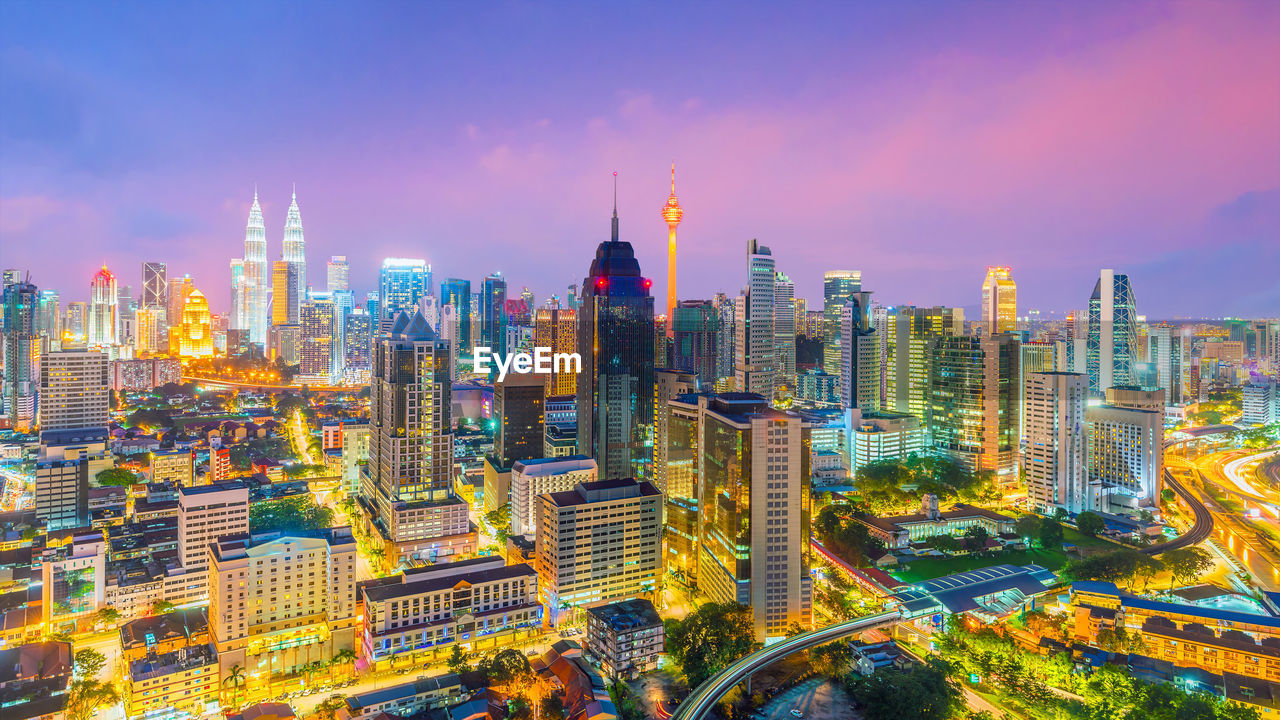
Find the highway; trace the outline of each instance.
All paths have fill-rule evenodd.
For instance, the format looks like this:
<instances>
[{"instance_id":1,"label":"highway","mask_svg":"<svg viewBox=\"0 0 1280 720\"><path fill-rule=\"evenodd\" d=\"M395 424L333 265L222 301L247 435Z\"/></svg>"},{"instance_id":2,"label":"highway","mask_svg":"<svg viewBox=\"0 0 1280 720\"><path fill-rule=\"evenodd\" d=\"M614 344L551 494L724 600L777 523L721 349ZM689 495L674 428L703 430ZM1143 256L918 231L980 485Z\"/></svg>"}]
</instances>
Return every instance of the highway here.
<instances>
[{"instance_id":1,"label":"highway","mask_svg":"<svg viewBox=\"0 0 1280 720\"><path fill-rule=\"evenodd\" d=\"M899 610L869 616L828 626L811 632L796 635L756 651L739 660L698 686L681 704L671 720L700 720L706 717L723 697L727 693L740 682L773 663L791 654L869 629L901 622L907 619Z\"/></svg>"},{"instance_id":2,"label":"highway","mask_svg":"<svg viewBox=\"0 0 1280 720\"><path fill-rule=\"evenodd\" d=\"M1213 519L1212 515L1203 503L1179 481L1174 476L1169 469L1165 467L1164 474L1165 484L1187 503L1191 507L1194 517L1193 527L1187 532L1172 540L1147 547L1140 552L1153 556L1172 550L1198 544L1208 539L1213 529Z\"/></svg>"}]
</instances>

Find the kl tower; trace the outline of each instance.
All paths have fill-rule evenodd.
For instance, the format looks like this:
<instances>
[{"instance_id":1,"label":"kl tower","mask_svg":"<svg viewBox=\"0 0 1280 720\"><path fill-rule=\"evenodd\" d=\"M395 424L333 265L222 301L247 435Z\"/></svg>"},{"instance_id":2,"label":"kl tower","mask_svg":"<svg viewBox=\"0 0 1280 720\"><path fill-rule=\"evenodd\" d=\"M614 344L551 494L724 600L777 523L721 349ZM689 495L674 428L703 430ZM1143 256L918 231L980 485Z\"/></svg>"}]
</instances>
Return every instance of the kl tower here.
<instances>
[{"instance_id":1,"label":"kl tower","mask_svg":"<svg viewBox=\"0 0 1280 720\"><path fill-rule=\"evenodd\" d=\"M683 211L678 202L675 190L675 167L673 162L671 170L671 192L661 212L669 228L667 278L666 332L668 337L673 337L674 321L674 311L677 301L677 227L683 216Z\"/></svg>"}]
</instances>

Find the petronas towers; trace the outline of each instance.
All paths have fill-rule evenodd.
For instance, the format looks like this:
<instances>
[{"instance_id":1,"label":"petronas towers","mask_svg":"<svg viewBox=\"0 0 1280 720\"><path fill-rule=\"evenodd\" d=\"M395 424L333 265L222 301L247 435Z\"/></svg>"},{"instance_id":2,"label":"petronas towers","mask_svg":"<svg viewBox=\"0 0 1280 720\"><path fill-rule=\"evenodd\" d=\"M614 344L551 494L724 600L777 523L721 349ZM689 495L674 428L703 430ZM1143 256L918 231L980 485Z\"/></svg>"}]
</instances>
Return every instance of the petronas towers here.
<instances>
[{"instance_id":1,"label":"petronas towers","mask_svg":"<svg viewBox=\"0 0 1280 720\"><path fill-rule=\"evenodd\" d=\"M247 330L249 342L265 344L268 336L272 270L267 258L266 228L256 189L246 228L244 258L232 259L232 329ZM275 289L275 293L284 293L296 303L305 296L306 278L305 242L300 212L295 191L288 209L283 238L282 262L290 264L293 271L286 274L292 287Z\"/></svg>"}]
</instances>

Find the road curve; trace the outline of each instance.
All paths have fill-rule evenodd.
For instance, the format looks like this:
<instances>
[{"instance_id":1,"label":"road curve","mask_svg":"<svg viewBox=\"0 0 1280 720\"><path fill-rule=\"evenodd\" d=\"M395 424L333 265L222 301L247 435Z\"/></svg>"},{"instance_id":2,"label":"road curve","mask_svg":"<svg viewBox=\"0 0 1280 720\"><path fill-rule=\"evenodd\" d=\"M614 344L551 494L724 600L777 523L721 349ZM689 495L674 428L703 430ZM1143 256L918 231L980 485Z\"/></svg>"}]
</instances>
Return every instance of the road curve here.
<instances>
[{"instance_id":1,"label":"road curve","mask_svg":"<svg viewBox=\"0 0 1280 720\"><path fill-rule=\"evenodd\" d=\"M1171 489L1191 507L1194 515L1194 523L1191 529L1187 532L1172 540L1150 546L1141 550L1145 554L1153 556L1172 550L1194 545L1207 540L1213 528L1213 519L1211 514L1204 504L1179 481L1174 476L1167 467L1164 471L1165 485Z\"/></svg>"},{"instance_id":2,"label":"road curve","mask_svg":"<svg viewBox=\"0 0 1280 720\"><path fill-rule=\"evenodd\" d=\"M884 625L900 622L906 619L900 611L891 611L835 624L813 631L796 635L763 648L744 657L702 683L681 704L671 720L702 720L729 691L747 677L790 654L814 647L852 634Z\"/></svg>"}]
</instances>

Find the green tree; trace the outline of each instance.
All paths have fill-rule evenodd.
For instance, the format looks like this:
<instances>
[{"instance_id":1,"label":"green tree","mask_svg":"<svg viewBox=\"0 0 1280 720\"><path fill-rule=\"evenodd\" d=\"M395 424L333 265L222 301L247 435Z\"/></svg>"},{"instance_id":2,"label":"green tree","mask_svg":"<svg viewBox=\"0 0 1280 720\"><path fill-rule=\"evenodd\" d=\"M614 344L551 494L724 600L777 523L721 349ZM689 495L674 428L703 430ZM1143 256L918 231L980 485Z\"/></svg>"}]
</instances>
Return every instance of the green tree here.
<instances>
[{"instance_id":1,"label":"green tree","mask_svg":"<svg viewBox=\"0 0 1280 720\"><path fill-rule=\"evenodd\" d=\"M1161 560L1171 573L1170 591L1172 591L1175 583L1181 583L1185 585L1193 584L1203 575L1211 570L1214 566L1212 555L1207 551L1199 547L1193 546L1170 550L1162 554Z\"/></svg>"},{"instance_id":2,"label":"green tree","mask_svg":"<svg viewBox=\"0 0 1280 720\"><path fill-rule=\"evenodd\" d=\"M989 538L989 534L987 530L980 525L972 525L966 532L964 536L963 543L966 549L971 552L977 552L985 548L985 544Z\"/></svg>"},{"instance_id":3,"label":"green tree","mask_svg":"<svg viewBox=\"0 0 1280 720\"><path fill-rule=\"evenodd\" d=\"M1042 548L1049 549L1059 549L1063 541L1064 535L1062 527L1058 521L1046 518L1042 520L1039 535L1039 542Z\"/></svg>"},{"instance_id":4,"label":"green tree","mask_svg":"<svg viewBox=\"0 0 1280 720\"><path fill-rule=\"evenodd\" d=\"M246 679L243 665L236 663L229 668L227 676L222 679L223 690L225 691L227 685L231 685L231 698L228 704L224 698L224 703L233 706L237 705L237 698L241 691Z\"/></svg>"},{"instance_id":5,"label":"green tree","mask_svg":"<svg viewBox=\"0 0 1280 720\"><path fill-rule=\"evenodd\" d=\"M452 673L461 674L470 671L471 668L466 656L460 645L454 643L449 657L447 660L447 665Z\"/></svg>"},{"instance_id":6,"label":"green tree","mask_svg":"<svg viewBox=\"0 0 1280 720\"><path fill-rule=\"evenodd\" d=\"M347 707L346 697L340 694L334 694L317 705L315 711L318 717L322 718L322 720L335 720L337 716L337 712Z\"/></svg>"},{"instance_id":7,"label":"green tree","mask_svg":"<svg viewBox=\"0 0 1280 720\"><path fill-rule=\"evenodd\" d=\"M1101 516L1091 511L1084 511L1079 514L1076 519L1076 525L1079 532L1087 536L1095 536L1105 528L1105 522Z\"/></svg>"},{"instance_id":8,"label":"green tree","mask_svg":"<svg viewBox=\"0 0 1280 720\"><path fill-rule=\"evenodd\" d=\"M736 603L706 603L682 620L672 618L665 621L666 643L671 656L681 668L692 688L737 660L757 648L754 638L754 625L750 608Z\"/></svg>"},{"instance_id":9,"label":"green tree","mask_svg":"<svg viewBox=\"0 0 1280 720\"><path fill-rule=\"evenodd\" d=\"M66 693L65 716L68 720L89 720L97 713L100 708L118 703L120 699L116 689L111 685L88 677L88 679L76 679L72 681Z\"/></svg>"},{"instance_id":10,"label":"green tree","mask_svg":"<svg viewBox=\"0 0 1280 720\"><path fill-rule=\"evenodd\" d=\"M152 615L159 615L171 612L175 609L175 605L169 601L161 600L157 600L152 605Z\"/></svg>"},{"instance_id":11,"label":"green tree","mask_svg":"<svg viewBox=\"0 0 1280 720\"><path fill-rule=\"evenodd\" d=\"M318 505L311 493L305 493L268 501L255 503L250 506L250 530L255 533L275 531L296 532L331 527L335 515L332 508Z\"/></svg>"},{"instance_id":12,"label":"green tree","mask_svg":"<svg viewBox=\"0 0 1280 720\"><path fill-rule=\"evenodd\" d=\"M1017 518L1015 526L1017 534L1027 540L1039 538L1042 522L1040 517L1036 515L1028 514Z\"/></svg>"},{"instance_id":13,"label":"green tree","mask_svg":"<svg viewBox=\"0 0 1280 720\"><path fill-rule=\"evenodd\" d=\"M137 482L137 478L135 474L124 468L109 468L99 472L94 478L99 486L128 486Z\"/></svg>"},{"instance_id":14,"label":"green tree","mask_svg":"<svg viewBox=\"0 0 1280 720\"><path fill-rule=\"evenodd\" d=\"M1164 488L1161 492L1161 499L1166 505L1175 502L1176 496L1175 492L1169 488Z\"/></svg>"},{"instance_id":15,"label":"green tree","mask_svg":"<svg viewBox=\"0 0 1280 720\"><path fill-rule=\"evenodd\" d=\"M951 669L946 661L931 655L924 664L905 670L891 669L878 671L866 678L851 672L846 678L846 687L866 720L901 720L905 718L916 720L948 720L960 706L961 690L950 677Z\"/></svg>"},{"instance_id":16,"label":"green tree","mask_svg":"<svg viewBox=\"0 0 1280 720\"><path fill-rule=\"evenodd\" d=\"M490 526L494 528L496 538L500 545L505 546L509 534L510 522L510 503L505 503L496 509L485 514L484 519Z\"/></svg>"},{"instance_id":17,"label":"green tree","mask_svg":"<svg viewBox=\"0 0 1280 720\"><path fill-rule=\"evenodd\" d=\"M88 648L77 651L74 655L73 662L76 677L83 678L92 678L97 676L105 665L105 655L95 650Z\"/></svg>"},{"instance_id":18,"label":"green tree","mask_svg":"<svg viewBox=\"0 0 1280 720\"><path fill-rule=\"evenodd\" d=\"M119 611L112 607L108 606L103 606L97 613L97 621L104 624L111 624L117 622L121 618Z\"/></svg>"}]
</instances>

